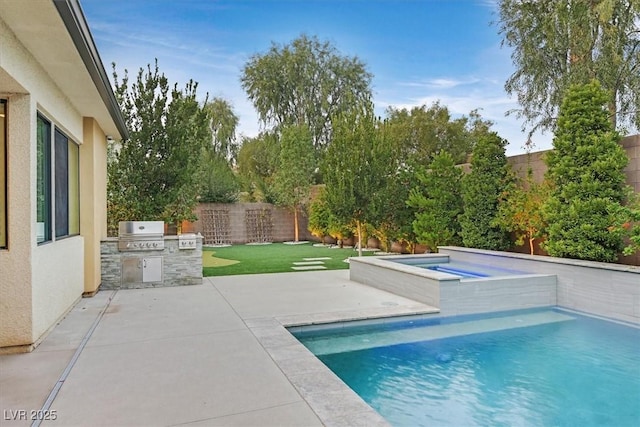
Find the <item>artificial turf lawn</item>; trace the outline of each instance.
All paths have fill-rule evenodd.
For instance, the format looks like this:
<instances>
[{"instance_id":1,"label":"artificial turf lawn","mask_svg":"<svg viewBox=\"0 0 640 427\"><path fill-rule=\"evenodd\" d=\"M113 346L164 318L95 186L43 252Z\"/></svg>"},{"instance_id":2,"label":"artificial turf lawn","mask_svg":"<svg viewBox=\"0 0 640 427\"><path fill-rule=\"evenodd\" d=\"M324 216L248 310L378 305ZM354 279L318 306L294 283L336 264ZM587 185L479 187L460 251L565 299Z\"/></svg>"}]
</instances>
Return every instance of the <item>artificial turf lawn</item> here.
<instances>
[{"instance_id":1,"label":"artificial turf lawn","mask_svg":"<svg viewBox=\"0 0 640 427\"><path fill-rule=\"evenodd\" d=\"M349 257L357 256L357 251L353 249L345 249L321 247L314 247L312 243L289 245L281 243L275 243L267 245L236 245L228 247L215 248L203 247L203 276L217 276L285 272L293 272L293 262L303 262L305 258L311 258L330 257L322 261L327 270L347 269L349 264L343 261ZM371 255L373 252L363 252L363 255ZM233 264L228 261L238 261Z\"/></svg>"}]
</instances>

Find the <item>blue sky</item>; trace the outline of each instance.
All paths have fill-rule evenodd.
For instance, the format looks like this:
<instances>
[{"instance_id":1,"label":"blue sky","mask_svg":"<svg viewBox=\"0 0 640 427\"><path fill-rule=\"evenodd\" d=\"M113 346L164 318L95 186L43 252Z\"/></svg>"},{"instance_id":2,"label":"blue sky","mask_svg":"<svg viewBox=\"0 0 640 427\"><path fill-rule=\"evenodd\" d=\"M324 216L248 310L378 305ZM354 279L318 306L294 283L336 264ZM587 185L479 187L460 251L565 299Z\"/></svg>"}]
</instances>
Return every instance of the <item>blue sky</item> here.
<instances>
[{"instance_id":1,"label":"blue sky","mask_svg":"<svg viewBox=\"0 0 640 427\"><path fill-rule=\"evenodd\" d=\"M126 68L132 75L158 57L159 67L171 81L182 85L192 78L199 83L198 91L204 99L205 93L227 99L240 119L238 133L254 137L260 130L257 116L240 85L241 70L252 55L267 52L272 42L285 45L303 33L330 41L342 55L359 56L373 75L374 102L379 116L389 106L410 108L439 101L456 116L478 109L483 117L495 121L494 130L509 141L508 155L522 153L526 135L520 131L521 121L513 116L505 117L505 112L517 107L517 103L504 92L503 84L513 71L509 49L501 48L497 25L490 24L497 19L495 0L90 0L80 1L107 72L111 76L111 63L115 62L119 73ZM535 150L550 148L552 135L534 135Z\"/></svg>"}]
</instances>

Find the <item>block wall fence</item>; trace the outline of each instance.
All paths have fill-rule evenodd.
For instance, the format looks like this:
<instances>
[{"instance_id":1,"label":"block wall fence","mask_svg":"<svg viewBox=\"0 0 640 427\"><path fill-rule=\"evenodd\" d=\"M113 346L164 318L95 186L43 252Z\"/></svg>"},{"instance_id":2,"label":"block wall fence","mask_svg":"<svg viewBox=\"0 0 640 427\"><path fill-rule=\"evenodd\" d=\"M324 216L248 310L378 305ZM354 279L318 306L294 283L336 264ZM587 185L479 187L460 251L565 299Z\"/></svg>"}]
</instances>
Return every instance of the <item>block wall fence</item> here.
<instances>
[{"instance_id":1,"label":"block wall fence","mask_svg":"<svg viewBox=\"0 0 640 427\"><path fill-rule=\"evenodd\" d=\"M258 216L264 218L264 221L270 224L270 230L262 230L263 235L267 235L267 241L276 242L292 241L294 237L294 216L291 210L275 206L268 203L238 203L230 204L208 203L201 203L196 208L195 213L198 218L193 224L193 231L201 233L204 237L204 244L218 244L222 243L235 244L247 243L256 240L255 232L252 228L251 218ZM214 212L221 223L226 223L226 232L224 236L217 235L217 239L212 239L211 224L206 223ZM298 212L299 228L299 240L312 240L313 237L307 229L308 221L305 213Z\"/></svg>"}]
</instances>

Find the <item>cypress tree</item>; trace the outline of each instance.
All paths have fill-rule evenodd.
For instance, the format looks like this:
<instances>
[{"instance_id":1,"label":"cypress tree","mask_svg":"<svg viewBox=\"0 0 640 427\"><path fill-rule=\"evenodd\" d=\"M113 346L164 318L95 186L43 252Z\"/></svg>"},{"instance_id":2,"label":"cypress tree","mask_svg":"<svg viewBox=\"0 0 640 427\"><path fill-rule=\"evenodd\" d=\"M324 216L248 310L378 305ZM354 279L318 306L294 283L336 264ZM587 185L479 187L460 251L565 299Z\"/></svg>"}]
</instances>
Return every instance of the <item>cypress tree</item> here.
<instances>
[{"instance_id":1,"label":"cypress tree","mask_svg":"<svg viewBox=\"0 0 640 427\"><path fill-rule=\"evenodd\" d=\"M460 217L461 233L463 244L468 247L493 250L506 250L509 246L509 241L507 233L494 223L497 216L499 199L509 180L508 167L505 149L507 141L501 138L494 132L481 133L473 152L471 163L471 172L462 179L462 186L463 212Z\"/></svg>"},{"instance_id":2,"label":"cypress tree","mask_svg":"<svg viewBox=\"0 0 640 427\"><path fill-rule=\"evenodd\" d=\"M547 177L554 187L544 209L549 224L547 240L543 246L551 256L610 262L614 261L623 248L623 231L614 227L617 221L616 216L626 195L624 170L629 160L619 143L620 137L613 127L607 108L607 95L597 81L570 87L560 109L557 128L553 142L554 150L548 154L546 160L548 167Z\"/></svg>"}]
</instances>

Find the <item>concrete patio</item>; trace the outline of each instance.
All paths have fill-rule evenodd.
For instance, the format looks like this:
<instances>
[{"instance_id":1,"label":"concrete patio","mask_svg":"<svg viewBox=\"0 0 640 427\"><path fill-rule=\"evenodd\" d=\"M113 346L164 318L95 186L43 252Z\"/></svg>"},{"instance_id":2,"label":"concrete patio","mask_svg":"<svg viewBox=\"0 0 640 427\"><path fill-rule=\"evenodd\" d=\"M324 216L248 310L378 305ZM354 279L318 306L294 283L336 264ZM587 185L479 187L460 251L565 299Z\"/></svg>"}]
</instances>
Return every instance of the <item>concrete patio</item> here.
<instances>
[{"instance_id":1,"label":"concrete patio","mask_svg":"<svg viewBox=\"0 0 640 427\"><path fill-rule=\"evenodd\" d=\"M82 299L33 353L0 356L0 402L2 426L31 424L31 412L46 408L56 421L43 421L43 425L171 426L175 425L312 426L387 425L385 421L367 405L285 330L283 326L434 312L432 307L348 280L348 270L206 278L203 285L154 289L102 291L92 298Z\"/></svg>"}]
</instances>

